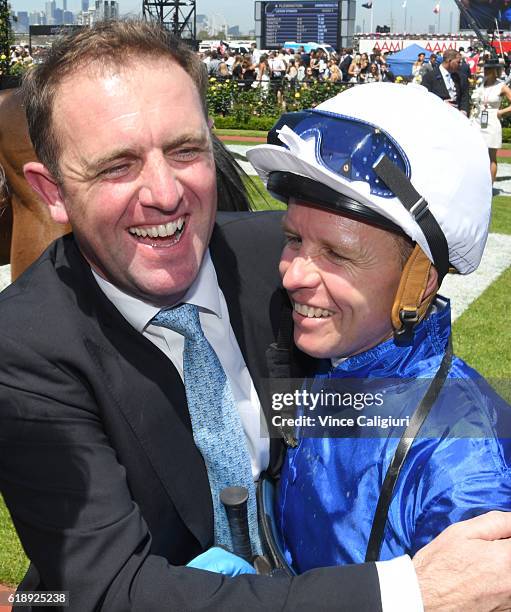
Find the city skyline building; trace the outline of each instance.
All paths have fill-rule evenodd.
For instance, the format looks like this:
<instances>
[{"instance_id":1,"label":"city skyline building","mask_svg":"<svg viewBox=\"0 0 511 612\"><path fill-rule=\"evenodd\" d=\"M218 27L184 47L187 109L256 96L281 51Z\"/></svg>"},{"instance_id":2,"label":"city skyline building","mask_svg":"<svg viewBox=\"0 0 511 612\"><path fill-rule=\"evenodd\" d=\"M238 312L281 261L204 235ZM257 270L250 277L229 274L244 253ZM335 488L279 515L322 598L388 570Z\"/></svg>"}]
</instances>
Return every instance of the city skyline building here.
<instances>
[{"instance_id":1,"label":"city skyline building","mask_svg":"<svg viewBox=\"0 0 511 612\"><path fill-rule=\"evenodd\" d=\"M117 0L95 0L95 21L112 20L118 19L119 15L119 6Z\"/></svg>"},{"instance_id":2,"label":"city skyline building","mask_svg":"<svg viewBox=\"0 0 511 612\"><path fill-rule=\"evenodd\" d=\"M432 8L438 2L427 3L416 0L408 2L401 0L380 0L372 3L372 9L368 10L362 7L366 0L356 0L356 25L361 26L362 32L368 33L373 23L373 33L376 25L389 25L392 32L426 33L430 24L434 22L437 30L444 32L458 31L458 16L459 12L455 4L455 0L447 0L441 3L440 19L432 15ZM232 0L196 0L197 8L197 14L207 15L210 23L215 13L227 16L228 28L239 23L241 35L247 35L254 27L254 10L255 0L244 0L240 2L232 2ZM37 12L44 11L44 0L8 0L14 12L19 11ZM120 13L132 16L142 15L142 0L121 0ZM95 2L89 0L89 5L82 6L82 0L67 0L67 9L78 15L81 10L94 9ZM65 10L61 0L57 0L58 5ZM206 29L198 26L197 31ZM477 4L484 0L477 0ZM222 23L218 29L222 30ZM453 16L451 21L451 11Z\"/></svg>"},{"instance_id":3,"label":"city skyline building","mask_svg":"<svg viewBox=\"0 0 511 612\"><path fill-rule=\"evenodd\" d=\"M45 3L45 10L47 25L54 25L55 23L55 14L56 4L55 0L50 0Z\"/></svg>"},{"instance_id":4,"label":"city skyline building","mask_svg":"<svg viewBox=\"0 0 511 612\"><path fill-rule=\"evenodd\" d=\"M74 24L85 25L92 23L102 18L115 19L119 18L121 11L117 0L72 0L38 0L45 10L26 10L32 5L32 0L18 0L26 4L18 5L21 10L12 12L13 18L12 26L15 33L27 33L30 25L70 25ZM207 13L204 11L196 15L196 30L197 34L201 33L200 39L233 38L249 37L254 34L253 28L247 29L233 14L226 18L227 13L222 11L222 0L218 0L213 10L219 11ZM354 30L357 34L371 31L368 25L371 11L357 11ZM449 23L449 31L456 29L457 13L453 11L444 11L444 21ZM430 33L438 33L442 30L439 23L431 24L430 20L427 26L422 29ZM408 18L406 32L414 31L412 14ZM350 5L355 5L355 0L343 0ZM132 10L127 13L135 17L137 13ZM400 16L392 21L400 23L402 20ZM82 9L77 11L70 10L73 6ZM16 7L16 0L10 0L13 6ZM126 0L122 6L126 6L131 0ZM202 0L201 6L205 6L207 0Z\"/></svg>"},{"instance_id":5,"label":"city skyline building","mask_svg":"<svg viewBox=\"0 0 511 612\"><path fill-rule=\"evenodd\" d=\"M19 11L17 14L17 21L20 27L28 28L29 24L29 15L27 11Z\"/></svg>"},{"instance_id":6,"label":"city skyline building","mask_svg":"<svg viewBox=\"0 0 511 612\"><path fill-rule=\"evenodd\" d=\"M117 0L95 0L94 7L89 9L89 0L81 0L81 11L76 14L69 10L67 0L62 0L62 7L57 6L57 0L47 0L45 3L45 10L41 11L16 11L18 12L11 11L11 19L14 32L20 34L24 34L28 33L30 25L90 25L97 21L104 20L115 20L119 18L119 4Z\"/></svg>"}]
</instances>

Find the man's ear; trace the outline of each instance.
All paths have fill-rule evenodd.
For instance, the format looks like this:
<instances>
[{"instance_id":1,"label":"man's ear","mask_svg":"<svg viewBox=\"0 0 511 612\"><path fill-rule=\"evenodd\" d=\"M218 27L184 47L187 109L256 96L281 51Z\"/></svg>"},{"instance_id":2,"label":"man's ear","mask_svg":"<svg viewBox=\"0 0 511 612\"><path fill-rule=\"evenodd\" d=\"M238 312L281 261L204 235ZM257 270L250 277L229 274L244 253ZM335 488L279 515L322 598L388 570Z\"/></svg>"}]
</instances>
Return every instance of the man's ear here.
<instances>
[{"instance_id":1,"label":"man's ear","mask_svg":"<svg viewBox=\"0 0 511 612\"><path fill-rule=\"evenodd\" d=\"M60 188L56 180L46 167L41 162L29 162L23 166L24 175L27 181L36 192L38 193L48 206L51 217L56 223L63 224L69 223L69 218L64 203Z\"/></svg>"},{"instance_id":2,"label":"man's ear","mask_svg":"<svg viewBox=\"0 0 511 612\"><path fill-rule=\"evenodd\" d=\"M438 291L439 287L438 286L438 273L435 266L431 265L429 273L428 280L424 294L423 299L427 298Z\"/></svg>"}]
</instances>

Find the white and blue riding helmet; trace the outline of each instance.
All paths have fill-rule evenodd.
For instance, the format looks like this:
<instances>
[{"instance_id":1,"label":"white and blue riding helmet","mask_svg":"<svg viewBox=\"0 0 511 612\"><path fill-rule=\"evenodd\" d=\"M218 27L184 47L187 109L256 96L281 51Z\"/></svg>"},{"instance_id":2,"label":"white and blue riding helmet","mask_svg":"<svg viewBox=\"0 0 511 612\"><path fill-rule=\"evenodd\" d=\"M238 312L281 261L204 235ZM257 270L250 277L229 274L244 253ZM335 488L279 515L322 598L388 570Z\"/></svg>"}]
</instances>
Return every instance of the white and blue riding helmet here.
<instances>
[{"instance_id":1,"label":"white and blue riding helmet","mask_svg":"<svg viewBox=\"0 0 511 612\"><path fill-rule=\"evenodd\" d=\"M292 197L409 237L417 246L409 261L396 296L392 316L394 328L401 334L406 326L409 331L423 317L429 304L423 303L421 291L416 288L424 282L411 282L409 278L427 277L429 271L423 262L435 264L440 284L448 270L467 275L478 267L487 239L491 208L492 188L487 148L481 136L464 115L421 86L386 83L372 83L352 87L312 109L283 115L268 135L268 143L249 150L246 155L272 195L286 202Z\"/></svg>"},{"instance_id":2,"label":"white and blue riding helmet","mask_svg":"<svg viewBox=\"0 0 511 612\"><path fill-rule=\"evenodd\" d=\"M386 83L374 83L351 87L312 110L284 114L269 134L269 144L257 146L246 153L248 158L269 190L281 200L301 195L294 177L304 177L316 184L314 189L323 186L352 201L351 206L356 209L358 204L361 218L387 220L417 243L441 272L444 262L435 259L427 234L429 228L421 226L421 221L428 212L439 227L447 243L449 264L459 273L466 274L476 269L479 264L487 238L491 210L492 188L487 148L478 131L472 127L464 115L421 86ZM325 204L325 208L350 211L350 201ZM409 207L399 197L412 196L415 191L418 197ZM393 168L388 163L380 164L385 157L397 169L392 179ZM384 183L384 175L391 185Z\"/></svg>"}]
</instances>

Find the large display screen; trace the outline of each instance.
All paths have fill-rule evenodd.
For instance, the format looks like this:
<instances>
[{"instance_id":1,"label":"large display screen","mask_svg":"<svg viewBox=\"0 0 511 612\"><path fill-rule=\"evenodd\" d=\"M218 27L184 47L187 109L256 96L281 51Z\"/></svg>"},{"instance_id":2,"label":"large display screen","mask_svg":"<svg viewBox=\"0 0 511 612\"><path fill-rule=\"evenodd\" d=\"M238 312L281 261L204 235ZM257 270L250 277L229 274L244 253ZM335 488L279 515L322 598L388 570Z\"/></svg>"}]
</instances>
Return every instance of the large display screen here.
<instances>
[{"instance_id":1,"label":"large display screen","mask_svg":"<svg viewBox=\"0 0 511 612\"><path fill-rule=\"evenodd\" d=\"M461 0L462 4L480 29L490 30L501 29L507 30L511 29L511 0ZM470 29L470 24L463 12L460 12L460 29Z\"/></svg>"},{"instance_id":2,"label":"large display screen","mask_svg":"<svg viewBox=\"0 0 511 612\"><path fill-rule=\"evenodd\" d=\"M263 2L262 11L263 39L265 48L281 47L286 41L294 41L298 43L316 42L330 45L336 47L338 43L339 1L304 0L299 2L283 2L271 1Z\"/></svg>"}]
</instances>

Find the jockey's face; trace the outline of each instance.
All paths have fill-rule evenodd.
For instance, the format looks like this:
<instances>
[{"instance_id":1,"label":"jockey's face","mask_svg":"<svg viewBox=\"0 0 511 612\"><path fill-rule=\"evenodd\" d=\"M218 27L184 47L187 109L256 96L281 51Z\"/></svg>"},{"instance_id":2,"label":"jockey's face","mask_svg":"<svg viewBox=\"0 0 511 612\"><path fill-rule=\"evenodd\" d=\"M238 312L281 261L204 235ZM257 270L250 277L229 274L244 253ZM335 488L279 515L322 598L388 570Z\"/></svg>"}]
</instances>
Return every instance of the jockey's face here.
<instances>
[{"instance_id":1,"label":"jockey's face","mask_svg":"<svg viewBox=\"0 0 511 612\"><path fill-rule=\"evenodd\" d=\"M215 170L209 130L197 90L189 75L178 65L167 60L140 59L129 62L122 69L78 73L64 80L57 93L52 116L61 145L60 166L62 181L48 199L54 220L71 224L82 253L97 273L129 294L156 305L169 305L179 300L195 279L212 232L216 208Z\"/></svg>"},{"instance_id":2,"label":"jockey's face","mask_svg":"<svg viewBox=\"0 0 511 612\"><path fill-rule=\"evenodd\" d=\"M391 310L401 275L402 263L395 237L390 232L291 200L284 222L286 242L281 258L280 271L284 286L293 302L294 334L295 343L303 351L317 358L347 357L364 351L378 344L392 335Z\"/></svg>"}]
</instances>

